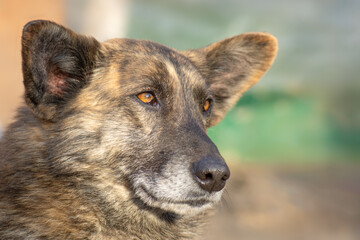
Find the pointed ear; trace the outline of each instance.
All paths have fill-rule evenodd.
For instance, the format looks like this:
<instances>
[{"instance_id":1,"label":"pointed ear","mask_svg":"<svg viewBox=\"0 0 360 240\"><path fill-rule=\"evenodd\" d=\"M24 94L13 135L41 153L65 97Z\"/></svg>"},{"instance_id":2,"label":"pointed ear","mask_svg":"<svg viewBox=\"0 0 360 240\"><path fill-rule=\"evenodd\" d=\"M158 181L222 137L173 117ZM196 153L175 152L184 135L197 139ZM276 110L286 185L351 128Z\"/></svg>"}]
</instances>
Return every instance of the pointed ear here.
<instances>
[{"instance_id":1,"label":"pointed ear","mask_svg":"<svg viewBox=\"0 0 360 240\"><path fill-rule=\"evenodd\" d=\"M241 95L259 80L269 68L273 62L277 51L277 42L276 38L269 34L263 33L247 33L226 39L201 49L189 50L182 53L191 60L208 82L210 90L214 97L214 104L212 108L212 118L210 122L210 127L220 122L230 108L234 105Z\"/></svg>"},{"instance_id":2,"label":"pointed ear","mask_svg":"<svg viewBox=\"0 0 360 240\"><path fill-rule=\"evenodd\" d=\"M25 98L26 102L35 115L40 118L46 120L53 120L61 110L61 107L79 91L83 86L87 84L89 74L92 72L100 55L100 44L94 39L79 35L55 23L48 21L39 20L30 22L26 24L23 30L22 41L22 64L25 89Z\"/></svg>"}]
</instances>

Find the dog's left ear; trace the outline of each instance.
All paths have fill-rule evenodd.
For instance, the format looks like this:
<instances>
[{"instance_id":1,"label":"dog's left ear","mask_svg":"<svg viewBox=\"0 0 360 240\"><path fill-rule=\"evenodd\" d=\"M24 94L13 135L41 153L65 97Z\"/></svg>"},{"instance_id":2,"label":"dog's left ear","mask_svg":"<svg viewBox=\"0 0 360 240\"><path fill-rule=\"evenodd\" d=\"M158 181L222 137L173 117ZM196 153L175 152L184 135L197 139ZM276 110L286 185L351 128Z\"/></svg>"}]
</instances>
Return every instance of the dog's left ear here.
<instances>
[{"instance_id":1,"label":"dog's left ear","mask_svg":"<svg viewBox=\"0 0 360 240\"><path fill-rule=\"evenodd\" d=\"M234 105L241 95L259 80L269 68L273 62L277 51L277 42L276 38L269 34L263 33L247 33L226 39L203 48L199 49L184 51L183 54L191 60L208 82L210 90L214 97L214 103L212 109L212 114L210 126L215 125L220 122L230 108Z\"/></svg>"}]
</instances>

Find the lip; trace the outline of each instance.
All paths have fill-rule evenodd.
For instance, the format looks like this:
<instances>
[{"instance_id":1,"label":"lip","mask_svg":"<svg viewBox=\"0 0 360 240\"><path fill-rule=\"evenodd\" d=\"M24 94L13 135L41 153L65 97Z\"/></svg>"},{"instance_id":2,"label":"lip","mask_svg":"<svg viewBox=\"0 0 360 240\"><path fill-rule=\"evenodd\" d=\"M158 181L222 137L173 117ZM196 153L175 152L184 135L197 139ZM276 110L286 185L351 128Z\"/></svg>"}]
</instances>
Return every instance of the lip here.
<instances>
[{"instance_id":1,"label":"lip","mask_svg":"<svg viewBox=\"0 0 360 240\"><path fill-rule=\"evenodd\" d=\"M172 199L160 199L155 196L148 191L144 186L141 186L140 189L149 197L154 201L157 202L165 202L173 204L185 204L194 207L200 207L207 204L211 203L212 202L207 199L201 198L195 199L183 200L179 201Z\"/></svg>"}]
</instances>

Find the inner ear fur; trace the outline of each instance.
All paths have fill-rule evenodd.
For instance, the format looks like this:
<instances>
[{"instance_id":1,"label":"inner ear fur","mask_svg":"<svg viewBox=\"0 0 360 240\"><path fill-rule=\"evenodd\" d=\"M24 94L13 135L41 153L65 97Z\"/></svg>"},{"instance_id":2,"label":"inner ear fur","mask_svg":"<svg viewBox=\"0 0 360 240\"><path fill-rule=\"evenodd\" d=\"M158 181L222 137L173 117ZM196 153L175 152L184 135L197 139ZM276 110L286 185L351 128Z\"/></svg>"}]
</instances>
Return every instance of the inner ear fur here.
<instances>
[{"instance_id":1,"label":"inner ear fur","mask_svg":"<svg viewBox=\"0 0 360 240\"><path fill-rule=\"evenodd\" d=\"M265 33L245 33L215 43L203 48L184 51L183 54L191 60L201 73L208 83L210 92L214 95L214 105L212 111L212 116L210 122L210 127L220 122L230 108L234 105L244 92L248 90L253 85L262 77L272 64L276 55L277 49L277 39L272 35Z\"/></svg>"},{"instance_id":2,"label":"inner ear fur","mask_svg":"<svg viewBox=\"0 0 360 240\"><path fill-rule=\"evenodd\" d=\"M22 40L22 60L23 78L25 89L25 101L36 116L45 120L53 120L61 110L61 107L78 92L81 88L87 84L89 75L95 67L97 61L100 56L100 44L93 38L79 35L68 29L53 22L40 20L27 23L23 29Z\"/></svg>"}]
</instances>

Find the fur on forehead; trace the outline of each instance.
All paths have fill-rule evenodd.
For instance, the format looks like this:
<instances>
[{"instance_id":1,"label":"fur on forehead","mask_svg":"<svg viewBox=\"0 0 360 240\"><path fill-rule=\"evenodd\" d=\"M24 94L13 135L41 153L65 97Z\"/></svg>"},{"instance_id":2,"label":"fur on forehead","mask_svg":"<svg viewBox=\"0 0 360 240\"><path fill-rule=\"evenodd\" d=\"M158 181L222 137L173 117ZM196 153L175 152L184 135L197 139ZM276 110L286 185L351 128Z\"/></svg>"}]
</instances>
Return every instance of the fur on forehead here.
<instances>
[{"instance_id":1,"label":"fur on forehead","mask_svg":"<svg viewBox=\"0 0 360 240\"><path fill-rule=\"evenodd\" d=\"M104 54L111 64L117 63L121 75L121 72L140 74L144 81L149 80L160 82L158 81L174 84L180 84L187 88L202 88L205 90L207 87L207 83L198 69L191 61L180 52L174 49L172 49L158 43L146 40L122 39L112 39L103 43L105 51ZM139 66L141 66L141 71L139 71Z\"/></svg>"}]
</instances>

